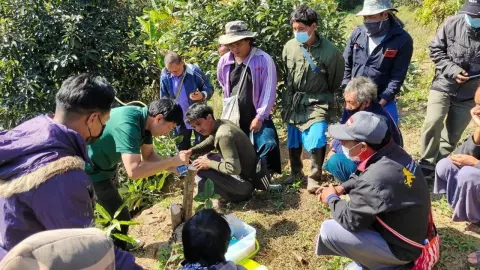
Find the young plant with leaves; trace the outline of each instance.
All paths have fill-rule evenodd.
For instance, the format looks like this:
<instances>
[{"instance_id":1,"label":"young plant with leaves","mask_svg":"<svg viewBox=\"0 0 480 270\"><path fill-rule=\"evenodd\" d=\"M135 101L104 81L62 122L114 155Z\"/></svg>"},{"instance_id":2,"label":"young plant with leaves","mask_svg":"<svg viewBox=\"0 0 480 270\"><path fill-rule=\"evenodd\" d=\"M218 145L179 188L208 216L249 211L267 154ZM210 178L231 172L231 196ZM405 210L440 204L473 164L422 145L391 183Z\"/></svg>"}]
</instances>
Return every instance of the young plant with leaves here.
<instances>
[{"instance_id":1,"label":"young plant with leaves","mask_svg":"<svg viewBox=\"0 0 480 270\"><path fill-rule=\"evenodd\" d=\"M207 179L204 186L204 190L203 191L198 193L194 198L195 201L200 203L196 210L196 212L197 212L203 209L208 209L213 208L213 199L221 199L220 195L216 194L214 189L214 185L212 181L213 180Z\"/></svg>"},{"instance_id":2,"label":"young plant with leaves","mask_svg":"<svg viewBox=\"0 0 480 270\"><path fill-rule=\"evenodd\" d=\"M132 226L140 223L133 221L121 221L116 219L122 210L126 205L124 204L115 212L113 218L100 204L96 203L95 210L95 222L96 226L102 229L110 237L114 237L125 242L131 243L133 245L137 245L136 240L131 236L119 233L112 233L115 229L120 232L121 229L121 225Z\"/></svg>"}]
</instances>

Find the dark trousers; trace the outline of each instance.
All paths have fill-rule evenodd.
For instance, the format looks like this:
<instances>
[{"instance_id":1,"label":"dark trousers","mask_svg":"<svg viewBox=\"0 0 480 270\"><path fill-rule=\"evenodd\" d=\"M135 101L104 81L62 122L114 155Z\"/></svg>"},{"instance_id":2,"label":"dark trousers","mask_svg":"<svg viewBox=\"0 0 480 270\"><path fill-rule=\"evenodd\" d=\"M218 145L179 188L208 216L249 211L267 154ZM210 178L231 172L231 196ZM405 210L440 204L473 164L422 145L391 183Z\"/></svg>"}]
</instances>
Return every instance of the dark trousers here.
<instances>
[{"instance_id":1,"label":"dark trousers","mask_svg":"<svg viewBox=\"0 0 480 270\"><path fill-rule=\"evenodd\" d=\"M249 199L251 197L254 190L252 183L248 181L242 179L238 176L234 176L228 175L212 169L206 170L201 170L197 172L197 177L200 177L201 179L198 183L198 191L203 193L205 182L209 179L213 182L214 186L215 193L221 196L224 200L234 202L244 201ZM221 160L221 156L217 154L209 154L208 158L213 160L220 161Z\"/></svg>"},{"instance_id":2,"label":"dark trousers","mask_svg":"<svg viewBox=\"0 0 480 270\"><path fill-rule=\"evenodd\" d=\"M195 136L195 144L197 144L204 140L205 138L204 136L194 130L190 129L187 129L185 125L182 124L182 125L175 129L175 136L183 136L183 138L181 142L177 144L177 148L179 151L186 150L190 149L192 147L191 142L192 132Z\"/></svg>"},{"instance_id":3,"label":"dark trousers","mask_svg":"<svg viewBox=\"0 0 480 270\"><path fill-rule=\"evenodd\" d=\"M112 218L117 210L122 206L124 202L118 192L117 187L117 176L113 177L115 178L109 180L97 183L94 183L94 187L97 198L97 202L110 214ZM129 212L128 207L125 206L116 218L117 220L122 221L130 221L131 217ZM122 249L126 250L127 243L118 239L114 238L114 245ZM122 224L120 232L117 230L112 231L115 233L120 233L126 235L128 234L128 226Z\"/></svg>"}]
</instances>

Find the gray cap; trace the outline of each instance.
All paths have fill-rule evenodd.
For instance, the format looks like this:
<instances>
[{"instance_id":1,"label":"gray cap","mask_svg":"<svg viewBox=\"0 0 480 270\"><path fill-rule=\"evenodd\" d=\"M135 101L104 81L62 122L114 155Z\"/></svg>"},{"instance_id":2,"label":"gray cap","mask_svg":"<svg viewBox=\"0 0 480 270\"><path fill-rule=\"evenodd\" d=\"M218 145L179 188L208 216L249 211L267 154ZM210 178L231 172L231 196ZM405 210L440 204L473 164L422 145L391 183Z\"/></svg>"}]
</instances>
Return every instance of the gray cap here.
<instances>
[{"instance_id":1,"label":"gray cap","mask_svg":"<svg viewBox=\"0 0 480 270\"><path fill-rule=\"evenodd\" d=\"M363 8L360 12L355 15L360 16L366 16L375 15L388 10L393 10L397 11L399 10L393 8L390 0L365 0L364 3Z\"/></svg>"},{"instance_id":2,"label":"gray cap","mask_svg":"<svg viewBox=\"0 0 480 270\"><path fill-rule=\"evenodd\" d=\"M388 128L386 120L383 116L380 116L370 112L361 111L356 113L348 119L345 124L340 124L329 126L328 131L331 137L335 139L342 140L351 140L370 143L371 144L380 144L385 137Z\"/></svg>"},{"instance_id":3,"label":"gray cap","mask_svg":"<svg viewBox=\"0 0 480 270\"><path fill-rule=\"evenodd\" d=\"M475 18L479 18L480 16L480 2L477 0L467 0L460 10L460 12L467 14Z\"/></svg>"},{"instance_id":4,"label":"gray cap","mask_svg":"<svg viewBox=\"0 0 480 270\"><path fill-rule=\"evenodd\" d=\"M225 26L225 35L220 36L219 39L219 44L224 45L230 44L243 39L250 38L255 38L257 35L257 33L248 31L248 26L244 21L236 20L238 21L234 21L228 22Z\"/></svg>"}]
</instances>

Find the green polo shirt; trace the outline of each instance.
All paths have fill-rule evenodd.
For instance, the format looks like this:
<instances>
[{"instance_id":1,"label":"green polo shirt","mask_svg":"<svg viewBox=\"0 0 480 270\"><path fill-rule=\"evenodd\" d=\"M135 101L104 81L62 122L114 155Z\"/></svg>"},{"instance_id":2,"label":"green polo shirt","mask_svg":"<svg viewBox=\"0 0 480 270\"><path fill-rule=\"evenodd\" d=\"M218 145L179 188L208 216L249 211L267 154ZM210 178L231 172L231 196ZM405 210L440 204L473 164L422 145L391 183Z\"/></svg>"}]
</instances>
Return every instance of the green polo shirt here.
<instances>
[{"instance_id":1,"label":"green polo shirt","mask_svg":"<svg viewBox=\"0 0 480 270\"><path fill-rule=\"evenodd\" d=\"M88 146L88 154L93 164L87 164L86 171L94 183L105 181L114 178L118 164L121 162L121 154L141 154L140 148L144 144L152 144L152 136L150 132L145 130L148 114L148 108L144 107L130 106L122 106L124 107L115 108L111 110L110 118L106 124L105 130L100 138L93 144Z\"/></svg>"}]
</instances>

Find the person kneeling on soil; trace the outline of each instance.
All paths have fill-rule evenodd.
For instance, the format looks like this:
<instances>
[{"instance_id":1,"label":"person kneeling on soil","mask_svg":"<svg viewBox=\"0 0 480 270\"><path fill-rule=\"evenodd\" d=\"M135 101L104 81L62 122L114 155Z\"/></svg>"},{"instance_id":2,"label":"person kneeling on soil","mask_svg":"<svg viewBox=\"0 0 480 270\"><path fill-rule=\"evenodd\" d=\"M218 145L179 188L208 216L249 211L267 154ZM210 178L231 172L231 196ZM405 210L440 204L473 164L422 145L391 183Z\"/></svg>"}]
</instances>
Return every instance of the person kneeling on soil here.
<instances>
[{"instance_id":1,"label":"person kneeling on soil","mask_svg":"<svg viewBox=\"0 0 480 270\"><path fill-rule=\"evenodd\" d=\"M197 170L197 179L200 178L198 185L199 192L203 191L204 185L207 179L211 179L215 187L215 192L221 196L224 200L236 202L249 199L252 195L254 188L251 179L255 172L257 156L254 148L247 135L237 126L233 123L227 120L216 120L213 115L213 110L206 104L198 103L192 105L186 115L187 120L192 127L198 132L207 137L203 142L187 151L187 155L205 154L215 149L219 154L209 153L196 159L192 164Z\"/></svg>"},{"instance_id":2,"label":"person kneeling on soil","mask_svg":"<svg viewBox=\"0 0 480 270\"><path fill-rule=\"evenodd\" d=\"M345 106L340 123L345 124L348 119L354 114L359 111L364 111L371 112L384 117L387 119L388 128L392 134L393 141L400 146L403 147L403 141L401 133L394 120L381 104L379 104L377 100L377 87L373 80L366 77L361 76L352 79L347 85L344 91ZM335 178L341 182L344 182L348 180L350 175L356 171L358 163L347 158L344 154L339 140L331 140L331 150L327 157L328 159L323 166L323 169L331 173Z\"/></svg>"},{"instance_id":3,"label":"person kneeling on soil","mask_svg":"<svg viewBox=\"0 0 480 270\"><path fill-rule=\"evenodd\" d=\"M477 232L480 224L480 209L477 204L480 199L480 88L478 88L475 95L475 101L476 105L471 111L472 119L476 127L473 135L467 138L454 154L439 161L435 168L435 176L434 193L439 194L446 194L446 198L449 204L453 209L452 221L458 222L465 221L470 223L470 227ZM480 268L480 250L469 255L467 260L470 266Z\"/></svg>"},{"instance_id":4,"label":"person kneeling on soil","mask_svg":"<svg viewBox=\"0 0 480 270\"><path fill-rule=\"evenodd\" d=\"M100 205L112 216L124 203L117 190L119 163L122 161L129 179L136 180L152 176L163 171L177 172L176 166L188 164L188 157L182 152L172 158L162 158L153 151L153 137L167 135L178 125L183 124L183 112L180 106L173 99L159 99L151 103L149 107L125 106L112 109L109 122L105 127L103 132L98 135L98 140L89 144L88 149L88 154L92 162L85 168L91 179ZM124 207L116 218L121 221L127 221L131 220L128 208ZM133 248L124 241L115 239L114 244L123 249ZM128 233L128 226L122 224L121 233L125 235Z\"/></svg>"},{"instance_id":5,"label":"person kneeling on soil","mask_svg":"<svg viewBox=\"0 0 480 270\"><path fill-rule=\"evenodd\" d=\"M406 238L423 245L428 233L430 208L430 198L427 184L421 171L413 159L399 146L392 141L386 120L381 116L368 112L357 112L343 124L329 126L328 131L333 138L339 140L346 156L361 162L348 181L336 187L331 186L317 190L320 200L331 209L333 219L324 221L321 226L316 249L317 255L330 255L347 257L355 261L346 269L380 269L405 265L413 261L421 255L422 249L408 244L390 232L380 223L379 219ZM339 198L343 194L348 194L350 198L349 202Z\"/></svg>"},{"instance_id":6,"label":"person kneeling on soil","mask_svg":"<svg viewBox=\"0 0 480 270\"><path fill-rule=\"evenodd\" d=\"M230 261L226 261L225 257L229 244L231 236L231 230L229 225L224 217L212 209L204 209L197 213L185 223L182 232L182 241L185 259L182 263L182 270L245 270L244 267L237 265Z\"/></svg>"}]
</instances>

